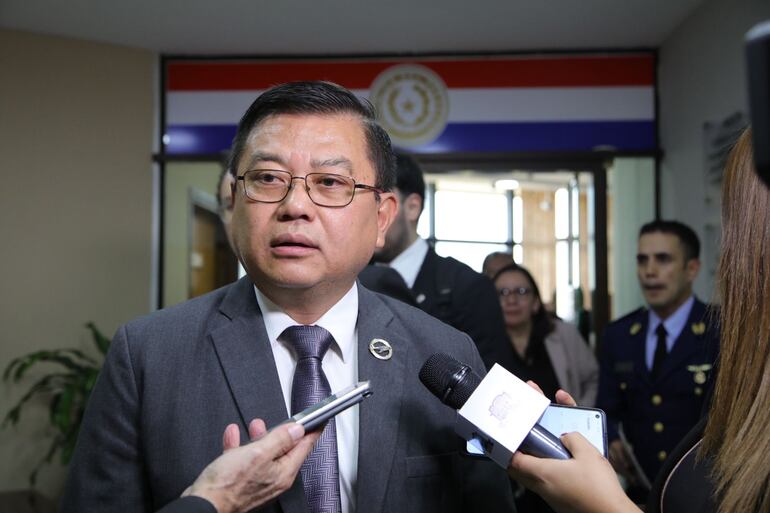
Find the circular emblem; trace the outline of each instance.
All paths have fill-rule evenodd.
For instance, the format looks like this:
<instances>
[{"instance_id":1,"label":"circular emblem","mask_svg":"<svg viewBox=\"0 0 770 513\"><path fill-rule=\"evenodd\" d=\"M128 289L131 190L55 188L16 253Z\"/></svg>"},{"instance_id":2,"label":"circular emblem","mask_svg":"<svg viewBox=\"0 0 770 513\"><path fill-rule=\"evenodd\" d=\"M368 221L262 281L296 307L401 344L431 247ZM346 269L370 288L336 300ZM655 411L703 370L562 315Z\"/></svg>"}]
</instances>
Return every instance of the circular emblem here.
<instances>
[{"instance_id":1,"label":"circular emblem","mask_svg":"<svg viewBox=\"0 0 770 513\"><path fill-rule=\"evenodd\" d=\"M442 133L446 125L449 111L449 100L446 86L441 78L434 72L425 66L413 64L404 64L390 67L377 76L372 84L370 92L370 100L377 110L381 125L386 129L395 145L403 147L416 147L432 142Z\"/></svg>"},{"instance_id":2,"label":"circular emblem","mask_svg":"<svg viewBox=\"0 0 770 513\"><path fill-rule=\"evenodd\" d=\"M705 383L707 379L706 375L703 371L699 371L694 374L694 382L697 384L701 385Z\"/></svg>"},{"instance_id":3,"label":"circular emblem","mask_svg":"<svg viewBox=\"0 0 770 513\"><path fill-rule=\"evenodd\" d=\"M372 355L376 358L382 360L389 360L392 356L393 350L391 345L387 341L383 339L376 338L372 339L369 345L369 350Z\"/></svg>"}]
</instances>

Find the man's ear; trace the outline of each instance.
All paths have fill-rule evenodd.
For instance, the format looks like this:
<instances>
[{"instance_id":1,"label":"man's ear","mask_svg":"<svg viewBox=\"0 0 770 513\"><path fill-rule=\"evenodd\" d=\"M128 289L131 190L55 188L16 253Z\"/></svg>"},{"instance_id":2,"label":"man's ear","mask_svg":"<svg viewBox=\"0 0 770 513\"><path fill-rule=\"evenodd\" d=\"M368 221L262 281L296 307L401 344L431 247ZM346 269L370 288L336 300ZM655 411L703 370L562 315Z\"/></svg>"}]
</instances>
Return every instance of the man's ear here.
<instances>
[{"instance_id":1,"label":"man's ear","mask_svg":"<svg viewBox=\"0 0 770 513\"><path fill-rule=\"evenodd\" d=\"M406 220L411 224L416 225L422 211L423 201L419 194L415 193L411 193L403 199L403 202L401 207L404 213Z\"/></svg>"},{"instance_id":2,"label":"man's ear","mask_svg":"<svg viewBox=\"0 0 770 513\"><path fill-rule=\"evenodd\" d=\"M227 207L231 210L234 208L235 202L235 198L237 190L237 182L238 181L233 178L230 185L231 191L231 195L229 199Z\"/></svg>"},{"instance_id":3,"label":"man's ear","mask_svg":"<svg viewBox=\"0 0 770 513\"><path fill-rule=\"evenodd\" d=\"M686 264L685 269L686 274L690 282L694 282L701 267L701 263L699 259L694 258L689 260Z\"/></svg>"},{"instance_id":4,"label":"man's ear","mask_svg":"<svg viewBox=\"0 0 770 513\"><path fill-rule=\"evenodd\" d=\"M385 242L385 236L389 228L398 214L399 206L399 200L396 194L389 192L382 192L380 195L377 216L378 214L377 225L378 230L376 248L382 248Z\"/></svg>"}]
</instances>

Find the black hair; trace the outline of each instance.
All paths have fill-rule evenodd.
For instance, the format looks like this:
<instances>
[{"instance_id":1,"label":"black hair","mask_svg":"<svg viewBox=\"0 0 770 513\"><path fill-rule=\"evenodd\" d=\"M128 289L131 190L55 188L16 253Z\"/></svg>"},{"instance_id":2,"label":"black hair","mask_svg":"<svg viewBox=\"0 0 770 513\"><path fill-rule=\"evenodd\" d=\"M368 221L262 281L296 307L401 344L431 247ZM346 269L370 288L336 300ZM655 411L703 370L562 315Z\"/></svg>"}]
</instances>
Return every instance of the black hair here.
<instances>
[{"instance_id":1,"label":"black hair","mask_svg":"<svg viewBox=\"0 0 770 513\"><path fill-rule=\"evenodd\" d=\"M368 149L368 156L376 172L375 186L387 191L391 190L395 181L394 157L390 139L387 133L376 121L375 110L371 103L358 97L347 89L331 82L321 81L301 81L287 83L275 86L261 94L251 105L240 120L232 145L228 167L233 174L237 175L238 165L250 134L262 121L273 115L292 114L326 115L345 114L358 115L361 119Z\"/></svg>"},{"instance_id":2,"label":"black hair","mask_svg":"<svg viewBox=\"0 0 770 513\"><path fill-rule=\"evenodd\" d=\"M526 268L516 263L512 263L502 268L496 273L492 279L493 283L503 274L510 272L518 272L524 275L532 287L533 297L537 299L539 304L539 309L532 315L532 329L530 335L530 342L542 343L547 335L553 331L555 327L554 322L554 316L546 310L537 284L532 275Z\"/></svg>"},{"instance_id":3,"label":"black hair","mask_svg":"<svg viewBox=\"0 0 770 513\"><path fill-rule=\"evenodd\" d=\"M396 186L403 198L415 192L419 195L422 201L423 207L425 202L425 184L422 170L416 160L410 155L396 151Z\"/></svg>"},{"instance_id":4,"label":"black hair","mask_svg":"<svg viewBox=\"0 0 770 513\"><path fill-rule=\"evenodd\" d=\"M680 222L671 220L657 220L644 224L639 231L639 237L645 234L654 233L663 233L675 235L680 241L684 249L685 262L699 258L700 248L700 243L697 235L690 227Z\"/></svg>"}]
</instances>

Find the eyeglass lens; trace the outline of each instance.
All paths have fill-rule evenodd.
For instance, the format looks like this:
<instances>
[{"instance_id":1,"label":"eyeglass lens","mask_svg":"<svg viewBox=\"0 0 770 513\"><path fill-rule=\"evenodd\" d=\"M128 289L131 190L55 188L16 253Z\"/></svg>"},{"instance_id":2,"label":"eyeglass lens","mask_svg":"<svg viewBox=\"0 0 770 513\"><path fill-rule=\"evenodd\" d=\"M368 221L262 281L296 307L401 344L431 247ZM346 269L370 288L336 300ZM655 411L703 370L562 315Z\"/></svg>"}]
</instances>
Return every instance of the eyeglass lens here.
<instances>
[{"instance_id":1,"label":"eyeglass lens","mask_svg":"<svg viewBox=\"0 0 770 513\"><path fill-rule=\"evenodd\" d=\"M516 288L503 288L498 290L498 294L502 297L510 297L508 296L517 297L524 297L528 295L531 291L531 289L524 287L518 287Z\"/></svg>"},{"instance_id":2,"label":"eyeglass lens","mask_svg":"<svg viewBox=\"0 0 770 513\"><path fill-rule=\"evenodd\" d=\"M276 170L252 170L244 173L244 180L247 196L256 201L271 202L278 202L283 200L288 194L294 180L303 180L311 200L315 203L322 206L345 206L352 200L356 184L352 178L340 175L328 173L311 173L303 177L294 177L288 172Z\"/></svg>"}]
</instances>

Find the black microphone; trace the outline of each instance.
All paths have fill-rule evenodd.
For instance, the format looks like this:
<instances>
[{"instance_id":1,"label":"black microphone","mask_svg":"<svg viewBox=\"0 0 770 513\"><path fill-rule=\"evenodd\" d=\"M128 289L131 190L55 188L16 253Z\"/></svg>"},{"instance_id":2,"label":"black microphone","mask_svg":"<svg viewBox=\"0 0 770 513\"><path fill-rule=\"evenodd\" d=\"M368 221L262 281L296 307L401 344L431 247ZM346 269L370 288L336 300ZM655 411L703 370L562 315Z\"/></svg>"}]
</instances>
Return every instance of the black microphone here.
<instances>
[{"instance_id":1,"label":"black microphone","mask_svg":"<svg viewBox=\"0 0 770 513\"><path fill-rule=\"evenodd\" d=\"M419 372L419 378L426 388L446 405L456 410L462 407L482 381L481 377L468 366L445 353L436 353L426 360ZM536 423L527 435L519 448L523 452L534 456L559 459L568 459L572 456L557 437Z\"/></svg>"}]
</instances>

